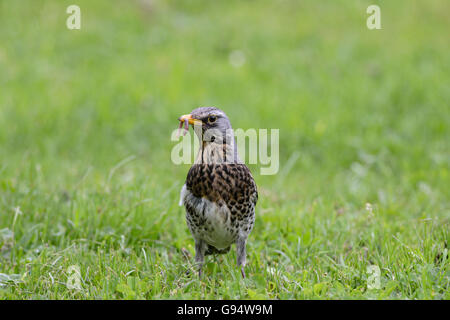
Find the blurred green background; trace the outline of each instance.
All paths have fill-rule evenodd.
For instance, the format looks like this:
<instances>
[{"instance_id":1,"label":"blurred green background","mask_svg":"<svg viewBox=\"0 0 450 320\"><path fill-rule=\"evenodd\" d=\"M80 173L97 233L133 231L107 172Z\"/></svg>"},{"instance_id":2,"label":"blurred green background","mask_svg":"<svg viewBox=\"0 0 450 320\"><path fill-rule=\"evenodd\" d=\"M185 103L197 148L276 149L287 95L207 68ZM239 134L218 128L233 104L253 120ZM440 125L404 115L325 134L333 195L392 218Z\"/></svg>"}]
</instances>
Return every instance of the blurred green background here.
<instances>
[{"instance_id":1,"label":"blurred green background","mask_svg":"<svg viewBox=\"0 0 450 320\"><path fill-rule=\"evenodd\" d=\"M448 298L449 268L447 249L450 211L449 196L450 2L444 0L420 1L164 1L158 0L102 1L0 0L0 275L0 297L13 298L256 298L338 298L351 297ZM280 172L273 176L259 176L259 166L250 166L260 191L256 225L249 242L249 279L242 286L231 253L222 267L213 262L208 265L210 277L201 284L180 272L193 260L183 260L181 249L193 254L193 242L185 224L183 209L176 205L189 165L175 166L170 160L170 134L177 126L177 117L201 105L223 108L235 128L280 128ZM64 287L68 265L80 265L85 276L81 293ZM382 269L383 289L373 292L366 290L366 266L376 263ZM81 7L81 30L66 29L66 7L74 3ZM368 30L366 7L377 3L381 8L381 30ZM375 209L366 211L366 202Z\"/></svg>"}]
</instances>

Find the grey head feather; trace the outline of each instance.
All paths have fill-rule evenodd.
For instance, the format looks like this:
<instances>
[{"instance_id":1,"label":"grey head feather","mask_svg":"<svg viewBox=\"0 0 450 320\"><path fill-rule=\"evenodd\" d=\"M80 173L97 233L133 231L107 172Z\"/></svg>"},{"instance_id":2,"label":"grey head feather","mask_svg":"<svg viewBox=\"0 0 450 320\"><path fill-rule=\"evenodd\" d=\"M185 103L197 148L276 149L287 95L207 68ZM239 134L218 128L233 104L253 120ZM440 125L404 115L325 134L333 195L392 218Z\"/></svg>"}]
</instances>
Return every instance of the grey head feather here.
<instances>
[{"instance_id":1,"label":"grey head feather","mask_svg":"<svg viewBox=\"0 0 450 320\"><path fill-rule=\"evenodd\" d=\"M214 132L219 132L221 137L223 138L223 143L231 144L233 148L234 158L233 162L237 163L241 163L237 150L236 140L234 136L234 132L229 119L225 112L215 107L200 107L195 109L191 112L191 116L195 119L202 121L202 132L196 132L197 136L202 140L205 141L205 137L209 141L211 134L214 135ZM212 118L216 120L212 122L208 120Z\"/></svg>"}]
</instances>

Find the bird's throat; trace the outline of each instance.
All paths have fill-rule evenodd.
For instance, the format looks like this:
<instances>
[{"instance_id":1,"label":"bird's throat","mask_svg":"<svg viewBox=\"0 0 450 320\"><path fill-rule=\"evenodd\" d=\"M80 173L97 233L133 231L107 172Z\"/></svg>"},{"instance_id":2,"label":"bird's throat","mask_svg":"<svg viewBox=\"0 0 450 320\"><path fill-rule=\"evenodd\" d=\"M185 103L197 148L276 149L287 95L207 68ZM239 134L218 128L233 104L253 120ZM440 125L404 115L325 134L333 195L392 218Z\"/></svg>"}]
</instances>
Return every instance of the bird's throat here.
<instances>
[{"instance_id":1,"label":"bird's throat","mask_svg":"<svg viewBox=\"0 0 450 320\"><path fill-rule=\"evenodd\" d=\"M202 141L199 151L197 155L195 163L198 164L211 164L234 163L238 163L239 161L237 153L237 149L235 143L228 144L226 143L221 143L205 141Z\"/></svg>"}]
</instances>

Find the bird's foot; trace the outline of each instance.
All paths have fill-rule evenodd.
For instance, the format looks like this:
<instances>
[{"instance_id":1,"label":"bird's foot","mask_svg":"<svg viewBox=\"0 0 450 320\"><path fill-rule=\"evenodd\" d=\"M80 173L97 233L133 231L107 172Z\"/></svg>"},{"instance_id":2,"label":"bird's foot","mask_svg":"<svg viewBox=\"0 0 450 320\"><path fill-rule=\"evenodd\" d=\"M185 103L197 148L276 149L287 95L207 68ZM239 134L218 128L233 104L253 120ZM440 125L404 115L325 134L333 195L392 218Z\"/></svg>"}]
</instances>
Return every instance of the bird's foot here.
<instances>
[{"instance_id":1,"label":"bird's foot","mask_svg":"<svg viewBox=\"0 0 450 320\"><path fill-rule=\"evenodd\" d=\"M241 274L244 280L246 278L245 269L244 271L244 266L241 266Z\"/></svg>"}]
</instances>

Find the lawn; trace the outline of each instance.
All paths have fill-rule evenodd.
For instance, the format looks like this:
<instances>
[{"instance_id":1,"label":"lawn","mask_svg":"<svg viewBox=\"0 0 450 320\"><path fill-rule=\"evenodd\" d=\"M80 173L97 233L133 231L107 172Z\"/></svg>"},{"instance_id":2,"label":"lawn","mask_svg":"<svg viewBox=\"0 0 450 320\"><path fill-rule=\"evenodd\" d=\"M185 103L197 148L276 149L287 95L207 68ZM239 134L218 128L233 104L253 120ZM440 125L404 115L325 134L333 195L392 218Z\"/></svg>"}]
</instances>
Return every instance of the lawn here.
<instances>
[{"instance_id":1,"label":"lawn","mask_svg":"<svg viewBox=\"0 0 450 320\"><path fill-rule=\"evenodd\" d=\"M0 0L0 299L450 299L449 229L450 223L450 40L449 0L416 1L265 1L60 0ZM275 175L260 175L261 165L250 165L259 191L255 226L247 244L247 278L242 280L233 247L228 255L208 258L202 279L197 278L193 266L194 242L186 225L184 208L178 206L179 194L190 165L174 165L170 156L175 143L169 139L179 116L199 106L213 105L225 110L234 128L280 129L280 171ZM382 30L368 30L366 8L374 3L380 5ZM75 3L81 8L81 30L68 30L66 7Z\"/></svg>"}]
</instances>

